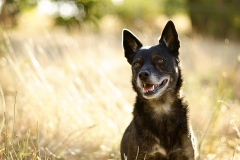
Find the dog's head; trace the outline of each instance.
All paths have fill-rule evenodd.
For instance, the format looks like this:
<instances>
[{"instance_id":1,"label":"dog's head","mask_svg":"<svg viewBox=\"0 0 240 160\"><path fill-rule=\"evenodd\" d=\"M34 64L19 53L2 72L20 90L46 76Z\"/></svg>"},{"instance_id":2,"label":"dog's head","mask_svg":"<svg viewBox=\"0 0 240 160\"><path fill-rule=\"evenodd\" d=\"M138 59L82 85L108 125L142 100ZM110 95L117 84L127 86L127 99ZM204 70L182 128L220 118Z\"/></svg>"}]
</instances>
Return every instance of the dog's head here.
<instances>
[{"instance_id":1,"label":"dog's head","mask_svg":"<svg viewBox=\"0 0 240 160\"><path fill-rule=\"evenodd\" d=\"M158 98L167 93L171 93L175 91L180 84L176 84L179 82L179 76L180 72L178 63L179 61L178 57L179 53L180 43L178 39L178 35L176 31L175 27L172 21L169 21L166 25L159 40L159 44L154 46L147 47L143 47L142 43L138 39L137 37L128 30L123 30L123 46L127 60L131 64L132 68L132 82L134 90L141 96L147 99L154 99Z\"/></svg>"}]
</instances>

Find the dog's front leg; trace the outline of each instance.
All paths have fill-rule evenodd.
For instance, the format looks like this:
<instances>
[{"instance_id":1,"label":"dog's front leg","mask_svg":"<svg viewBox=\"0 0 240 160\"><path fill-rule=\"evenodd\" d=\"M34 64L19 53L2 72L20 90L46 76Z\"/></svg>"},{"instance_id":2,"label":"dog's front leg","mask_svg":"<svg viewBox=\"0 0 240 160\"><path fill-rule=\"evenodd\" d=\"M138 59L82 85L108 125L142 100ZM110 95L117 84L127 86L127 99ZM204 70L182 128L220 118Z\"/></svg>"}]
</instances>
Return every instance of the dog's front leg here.
<instances>
[{"instance_id":1,"label":"dog's front leg","mask_svg":"<svg viewBox=\"0 0 240 160\"><path fill-rule=\"evenodd\" d=\"M193 160L193 159L187 156L186 155L183 149L179 149L175 150L168 155L168 159L171 160Z\"/></svg>"}]
</instances>

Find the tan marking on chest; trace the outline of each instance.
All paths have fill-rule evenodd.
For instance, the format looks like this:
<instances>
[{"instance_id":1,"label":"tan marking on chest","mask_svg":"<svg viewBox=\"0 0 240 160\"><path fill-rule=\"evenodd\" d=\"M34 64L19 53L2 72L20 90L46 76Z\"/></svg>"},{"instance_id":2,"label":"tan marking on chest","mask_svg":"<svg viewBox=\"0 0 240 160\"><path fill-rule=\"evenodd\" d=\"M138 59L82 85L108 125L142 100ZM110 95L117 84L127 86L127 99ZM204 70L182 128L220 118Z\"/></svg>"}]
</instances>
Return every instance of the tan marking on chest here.
<instances>
[{"instance_id":1,"label":"tan marking on chest","mask_svg":"<svg viewBox=\"0 0 240 160\"><path fill-rule=\"evenodd\" d=\"M158 106L156 106L158 105L154 106L154 110L156 114L164 114L162 113L167 114L169 114L171 110L171 105L167 104L163 104Z\"/></svg>"},{"instance_id":2,"label":"tan marking on chest","mask_svg":"<svg viewBox=\"0 0 240 160\"><path fill-rule=\"evenodd\" d=\"M152 150L149 154L149 155L153 155L157 153L159 153L163 155L163 156L167 156L167 154L164 148L159 145L160 144L155 144L154 146L153 144Z\"/></svg>"}]
</instances>

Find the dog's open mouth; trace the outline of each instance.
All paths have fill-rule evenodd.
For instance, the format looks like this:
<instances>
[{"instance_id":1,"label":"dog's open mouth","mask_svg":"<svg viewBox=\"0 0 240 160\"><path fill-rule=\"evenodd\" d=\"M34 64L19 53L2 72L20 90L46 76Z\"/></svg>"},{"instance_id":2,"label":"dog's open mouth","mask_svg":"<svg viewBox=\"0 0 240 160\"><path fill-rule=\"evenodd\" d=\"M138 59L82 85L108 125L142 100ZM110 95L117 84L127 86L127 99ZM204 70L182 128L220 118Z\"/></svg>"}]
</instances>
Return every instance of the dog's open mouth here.
<instances>
[{"instance_id":1,"label":"dog's open mouth","mask_svg":"<svg viewBox=\"0 0 240 160\"><path fill-rule=\"evenodd\" d=\"M143 93L150 93L155 92L160 89L162 88L167 84L168 80L169 79L165 79L159 84L148 84L144 83L142 86Z\"/></svg>"}]
</instances>

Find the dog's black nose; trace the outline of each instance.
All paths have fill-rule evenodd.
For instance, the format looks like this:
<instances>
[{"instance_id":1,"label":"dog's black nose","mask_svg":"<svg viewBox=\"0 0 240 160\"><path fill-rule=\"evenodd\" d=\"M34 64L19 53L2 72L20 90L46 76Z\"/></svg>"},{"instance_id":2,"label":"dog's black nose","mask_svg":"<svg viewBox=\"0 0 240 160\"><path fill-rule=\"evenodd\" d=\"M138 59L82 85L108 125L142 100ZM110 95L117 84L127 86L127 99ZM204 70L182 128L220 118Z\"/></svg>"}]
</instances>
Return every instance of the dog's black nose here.
<instances>
[{"instance_id":1,"label":"dog's black nose","mask_svg":"<svg viewBox=\"0 0 240 160\"><path fill-rule=\"evenodd\" d=\"M141 71L139 74L140 81L141 80L145 80L150 76L150 72L148 71Z\"/></svg>"}]
</instances>

